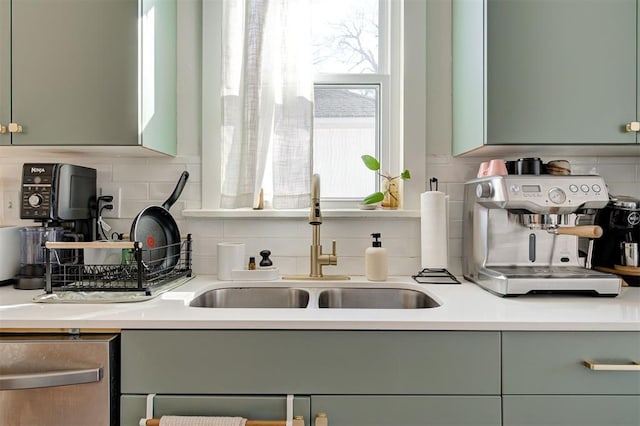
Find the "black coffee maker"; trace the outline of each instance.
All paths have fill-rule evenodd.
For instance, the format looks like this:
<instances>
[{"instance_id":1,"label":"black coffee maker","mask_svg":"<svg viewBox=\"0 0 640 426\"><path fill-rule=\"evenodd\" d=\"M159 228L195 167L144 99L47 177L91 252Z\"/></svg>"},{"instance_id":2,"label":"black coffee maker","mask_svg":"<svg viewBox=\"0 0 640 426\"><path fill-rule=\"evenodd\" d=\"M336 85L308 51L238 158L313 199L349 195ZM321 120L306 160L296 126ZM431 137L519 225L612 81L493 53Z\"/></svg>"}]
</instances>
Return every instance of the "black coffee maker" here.
<instances>
[{"instance_id":1,"label":"black coffee maker","mask_svg":"<svg viewBox=\"0 0 640 426\"><path fill-rule=\"evenodd\" d=\"M40 226L26 227L21 230L21 250L20 271L14 286L18 289L34 289L45 288L45 251L43 246L45 242L76 241L93 241L95 232L96 184L97 171L93 168L61 163L25 163L23 167L21 193L20 218L35 221ZM63 263L79 263L83 252L69 249L54 250L55 258L52 262L54 268Z\"/></svg>"},{"instance_id":2,"label":"black coffee maker","mask_svg":"<svg viewBox=\"0 0 640 426\"><path fill-rule=\"evenodd\" d=\"M619 275L631 286L640 286L640 264L631 265L629 258L625 256L623 243L631 243L626 246L635 244L636 250L640 243L640 199L628 196L614 196L605 208L598 211L595 218L595 224L600 226L603 230L603 237L594 240L591 262L593 268L600 267L613 269Z\"/></svg>"}]
</instances>

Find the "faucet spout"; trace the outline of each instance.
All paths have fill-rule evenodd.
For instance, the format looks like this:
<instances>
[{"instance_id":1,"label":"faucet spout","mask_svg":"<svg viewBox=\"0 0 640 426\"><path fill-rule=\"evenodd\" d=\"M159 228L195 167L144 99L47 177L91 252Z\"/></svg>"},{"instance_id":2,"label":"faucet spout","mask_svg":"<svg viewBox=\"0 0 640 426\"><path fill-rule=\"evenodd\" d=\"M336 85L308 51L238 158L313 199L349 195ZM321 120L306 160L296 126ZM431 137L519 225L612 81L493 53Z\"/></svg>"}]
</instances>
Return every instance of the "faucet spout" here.
<instances>
[{"instance_id":1,"label":"faucet spout","mask_svg":"<svg viewBox=\"0 0 640 426\"><path fill-rule=\"evenodd\" d=\"M322 217L320 207L320 178L318 174L313 174L311 182L311 202L310 209L309 224L314 225L322 225Z\"/></svg>"}]
</instances>

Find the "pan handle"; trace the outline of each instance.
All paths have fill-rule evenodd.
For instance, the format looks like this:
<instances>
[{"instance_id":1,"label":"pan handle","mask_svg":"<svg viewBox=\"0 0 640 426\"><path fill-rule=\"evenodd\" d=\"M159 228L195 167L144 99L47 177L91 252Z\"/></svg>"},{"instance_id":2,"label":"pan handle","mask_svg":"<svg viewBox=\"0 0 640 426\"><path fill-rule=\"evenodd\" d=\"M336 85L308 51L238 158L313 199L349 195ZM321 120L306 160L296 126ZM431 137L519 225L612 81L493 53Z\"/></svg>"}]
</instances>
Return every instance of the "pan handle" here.
<instances>
[{"instance_id":1,"label":"pan handle","mask_svg":"<svg viewBox=\"0 0 640 426\"><path fill-rule=\"evenodd\" d=\"M169 197L161 206L168 211L170 209L180 196L184 188L189 177L188 171L183 171L173 192Z\"/></svg>"}]
</instances>

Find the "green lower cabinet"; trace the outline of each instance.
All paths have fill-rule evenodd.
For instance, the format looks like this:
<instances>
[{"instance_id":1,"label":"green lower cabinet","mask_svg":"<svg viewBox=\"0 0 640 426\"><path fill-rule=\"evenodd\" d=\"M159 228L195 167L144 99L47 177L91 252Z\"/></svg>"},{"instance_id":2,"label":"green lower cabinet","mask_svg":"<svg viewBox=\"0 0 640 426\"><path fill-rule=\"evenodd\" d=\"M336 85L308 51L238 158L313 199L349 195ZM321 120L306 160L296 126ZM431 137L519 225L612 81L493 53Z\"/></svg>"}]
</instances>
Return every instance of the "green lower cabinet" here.
<instances>
[{"instance_id":1,"label":"green lower cabinet","mask_svg":"<svg viewBox=\"0 0 640 426\"><path fill-rule=\"evenodd\" d=\"M144 416L146 394L156 393L154 414L156 418L164 414L214 416L234 416L270 420L286 418L286 394L295 394L294 415L304 416L306 425L315 425L316 414L325 412L330 426L419 426L423 425L444 426L501 426L500 332L341 330L126 330L122 332L121 399L121 420L123 426L134 425Z\"/></svg>"},{"instance_id":2,"label":"green lower cabinet","mask_svg":"<svg viewBox=\"0 0 640 426\"><path fill-rule=\"evenodd\" d=\"M547 396L528 395L524 396L503 396L503 426L635 426L640 425L640 396L601 396L583 395L577 396L555 395Z\"/></svg>"},{"instance_id":3,"label":"green lower cabinet","mask_svg":"<svg viewBox=\"0 0 640 426\"><path fill-rule=\"evenodd\" d=\"M376 396L330 395L332 396L311 396L311 410L313 418L319 413L326 413L329 426L394 426L398 425L417 426L483 426L499 426L501 422L501 401L500 396Z\"/></svg>"},{"instance_id":4,"label":"green lower cabinet","mask_svg":"<svg viewBox=\"0 0 640 426\"><path fill-rule=\"evenodd\" d=\"M243 417L253 420L286 420L286 396L227 396L199 395L157 395L154 399L154 418L159 418L164 415L185 416L204 416ZM140 419L145 418L147 395L122 395L121 400L120 426L138 426ZM310 398L303 396L295 396L293 412L294 416L304 416L305 425L310 425Z\"/></svg>"},{"instance_id":5,"label":"green lower cabinet","mask_svg":"<svg viewBox=\"0 0 640 426\"><path fill-rule=\"evenodd\" d=\"M503 426L640 426L640 372L624 370L625 366L640 359L640 332L535 332L502 332L502 360ZM606 370L594 370L585 365L585 360L597 364Z\"/></svg>"}]
</instances>

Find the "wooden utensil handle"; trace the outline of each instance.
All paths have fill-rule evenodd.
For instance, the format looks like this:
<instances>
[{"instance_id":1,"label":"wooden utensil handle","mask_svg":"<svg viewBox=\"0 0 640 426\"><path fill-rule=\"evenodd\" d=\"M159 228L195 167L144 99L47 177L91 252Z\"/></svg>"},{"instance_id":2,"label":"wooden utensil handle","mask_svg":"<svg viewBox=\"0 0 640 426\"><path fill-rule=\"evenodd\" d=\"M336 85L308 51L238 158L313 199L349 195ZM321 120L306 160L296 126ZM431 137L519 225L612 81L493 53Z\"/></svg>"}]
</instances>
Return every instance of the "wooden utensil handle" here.
<instances>
[{"instance_id":1,"label":"wooden utensil handle","mask_svg":"<svg viewBox=\"0 0 640 426\"><path fill-rule=\"evenodd\" d=\"M603 230L600 226L596 225L580 225L582 226L560 227L556 228L555 233L562 235L570 235L587 238L600 238L603 234Z\"/></svg>"},{"instance_id":2,"label":"wooden utensil handle","mask_svg":"<svg viewBox=\"0 0 640 426\"><path fill-rule=\"evenodd\" d=\"M46 242L45 246L50 249L93 249L100 248L123 249L128 249L135 248L135 242L127 241L93 241L91 242Z\"/></svg>"}]
</instances>

